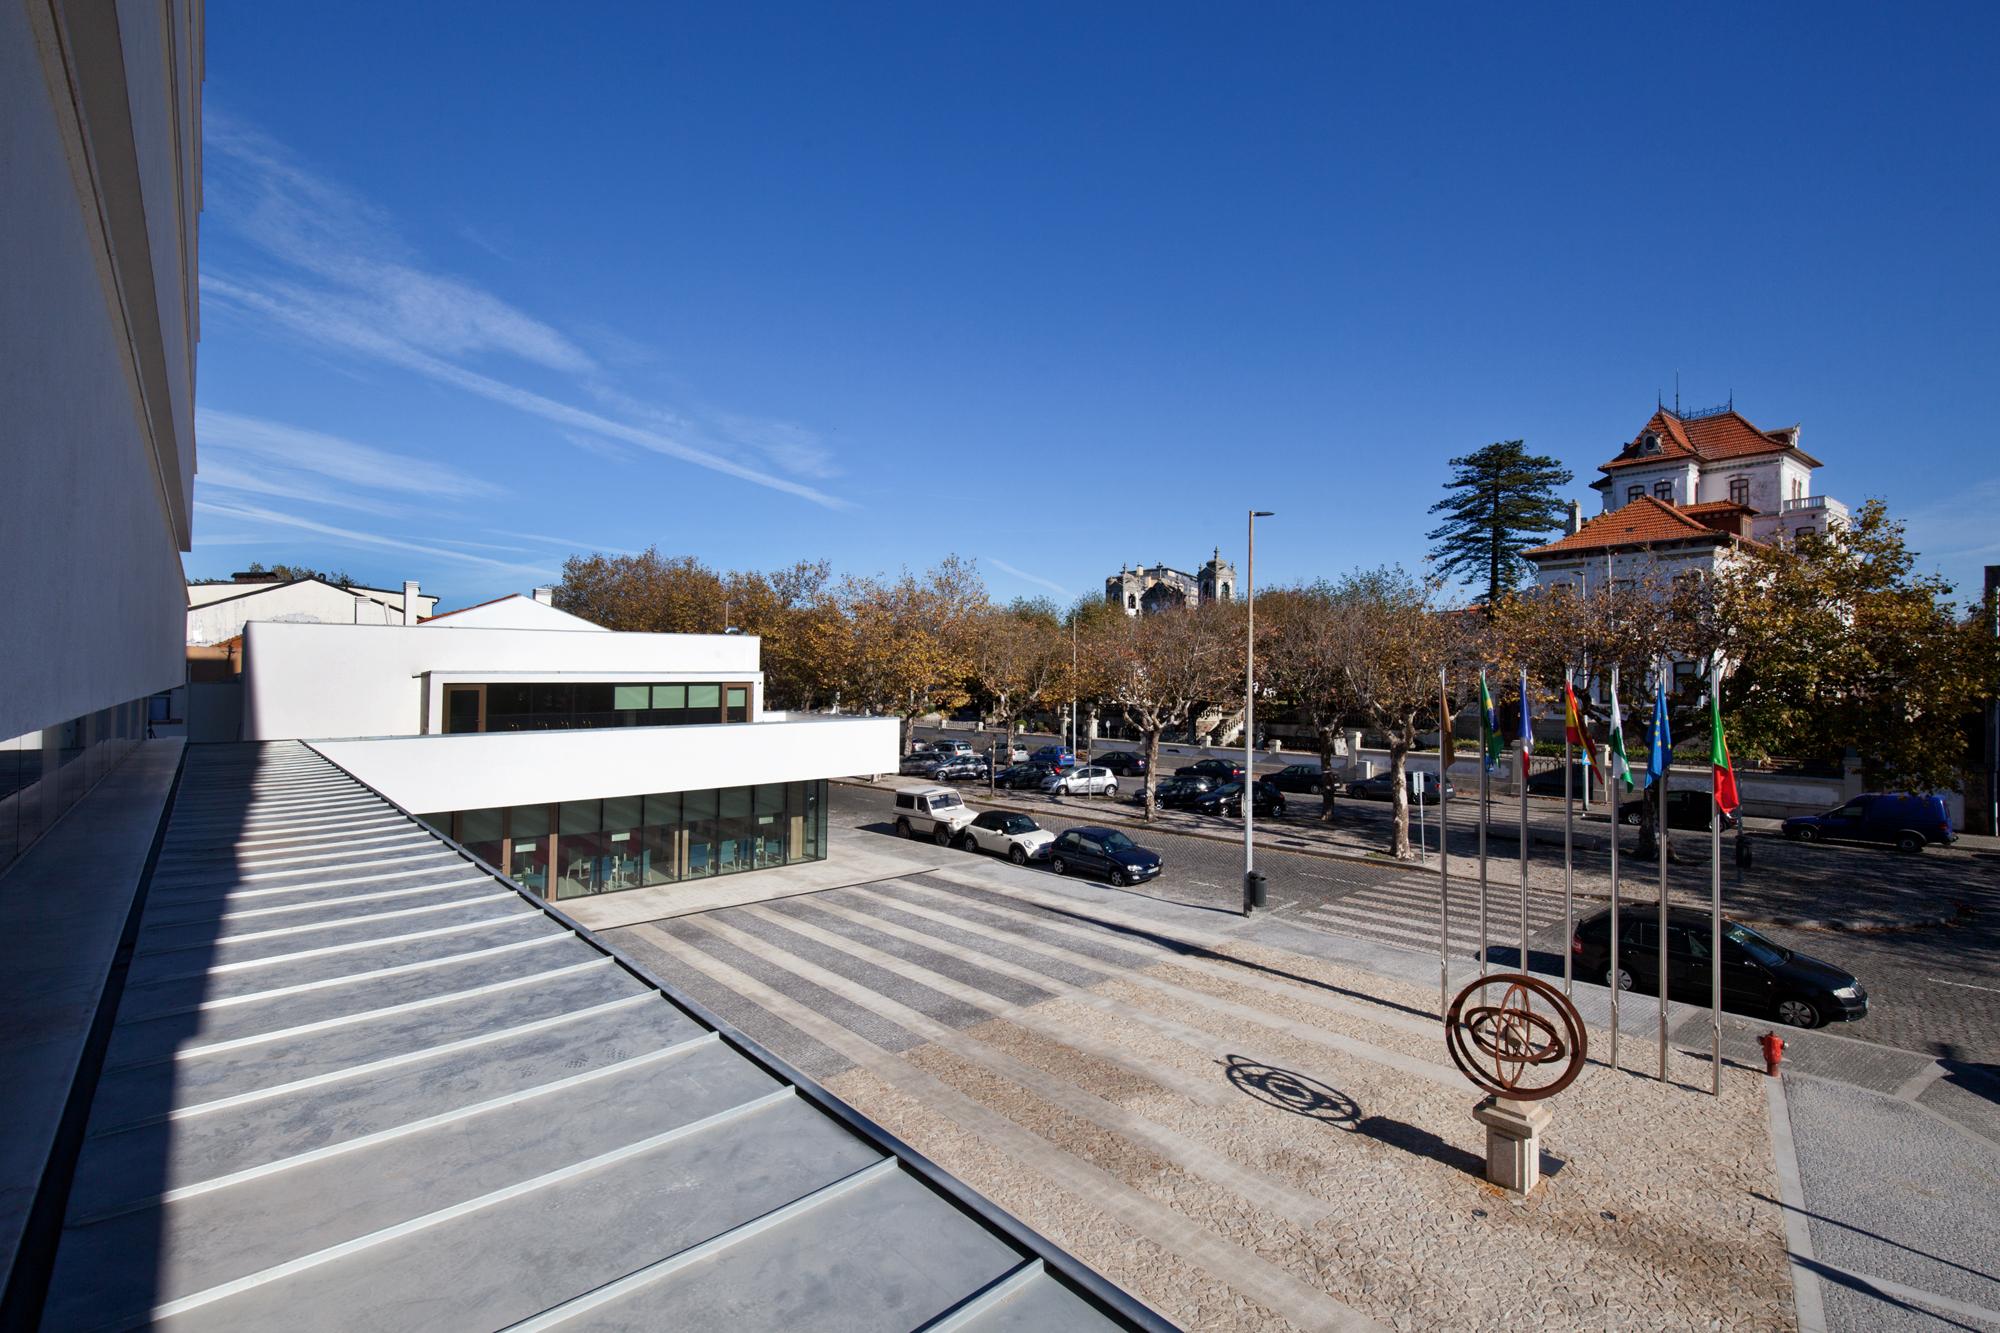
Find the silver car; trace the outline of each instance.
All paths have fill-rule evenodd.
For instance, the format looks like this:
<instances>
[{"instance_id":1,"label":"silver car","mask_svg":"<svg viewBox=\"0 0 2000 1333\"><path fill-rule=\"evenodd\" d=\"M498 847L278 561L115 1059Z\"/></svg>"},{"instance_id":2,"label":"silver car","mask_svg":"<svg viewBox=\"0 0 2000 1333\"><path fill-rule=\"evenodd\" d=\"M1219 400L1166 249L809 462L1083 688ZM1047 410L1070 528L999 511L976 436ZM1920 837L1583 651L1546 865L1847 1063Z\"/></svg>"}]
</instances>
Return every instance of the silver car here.
<instances>
[{"instance_id":1,"label":"silver car","mask_svg":"<svg viewBox=\"0 0 2000 1333\"><path fill-rule=\"evenodd\" d=\"M1074 768L1064 772L1053 773L1041 783L1041 791L1051 794L1096 795L1116 796L1119 790L1117 776L1108 769L1096 766Z\"/></svg>"}]
</instances>

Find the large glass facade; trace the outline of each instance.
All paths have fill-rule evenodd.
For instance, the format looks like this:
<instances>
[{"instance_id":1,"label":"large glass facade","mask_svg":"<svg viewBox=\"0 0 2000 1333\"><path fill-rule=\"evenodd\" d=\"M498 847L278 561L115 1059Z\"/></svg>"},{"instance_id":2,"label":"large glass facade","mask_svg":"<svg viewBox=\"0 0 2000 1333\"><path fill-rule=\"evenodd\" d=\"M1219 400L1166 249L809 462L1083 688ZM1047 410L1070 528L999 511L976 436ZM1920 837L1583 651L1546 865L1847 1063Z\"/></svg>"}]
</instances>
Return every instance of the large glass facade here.
<instances>
[{"instance_id":1,"label":"large glass facade","mask_svg":"<svg viewBox=\"0 0 2000 1333\"><path fill-rule=\"evenodd\" d=\"M751 721L751 686L747 683L690 684L538 682L449 685L444 688L443 729L449 733L683 725Z\"/></svg>"},{"instance_id":2,"label":"large glass facade","mask_svg":"<svg viewBox=\"0 0 2000 1333\"><path fill-rule=\"evenodd\" d=\"M0 743L0 870L7 866L126 756L147 733L150 700L142 698L84 715Z\"/></svg>"},{"instance_id":3,"label":"large glass facade","mask_svg":"<svg viewBox=\"0 0 2000 1333\"><path fill-rule=\"evenodd\" d=\"M822 780L651 794L429 814L421 818L533 892L559 900L826 859L826 782Z\"/></svg>"}]
</instances>

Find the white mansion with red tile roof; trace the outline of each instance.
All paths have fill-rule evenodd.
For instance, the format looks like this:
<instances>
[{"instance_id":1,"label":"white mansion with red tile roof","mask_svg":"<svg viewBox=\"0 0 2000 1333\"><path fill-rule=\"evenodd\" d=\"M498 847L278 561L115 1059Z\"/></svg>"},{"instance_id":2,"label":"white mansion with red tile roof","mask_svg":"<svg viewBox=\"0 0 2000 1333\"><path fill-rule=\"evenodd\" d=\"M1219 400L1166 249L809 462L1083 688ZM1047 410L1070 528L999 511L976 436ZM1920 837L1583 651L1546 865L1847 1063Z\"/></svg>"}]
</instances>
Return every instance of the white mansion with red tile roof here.
<instances>
[{"instance_id":1,"label":"white mansion with red tile roof","mask_svg":"<svg viewBox=\"0 0 2000 1333\"><path fill-rule=\"evenodd\" d=\"M1602 514L1586 522L1576 522L1562 539L1524 552L1537 569L1537 584L1596 583L1608 566L1615 578L1630 578L1646 565L1662 576L1712 568L1745 542L1775 544L1846 522L1848 510L1837 500L1813 493L1813 472L1822 464L1799 447L1799 425L1769 431L1757 427L1731 407L1686 416L1660 407L1632 441L1599 469L1604 475L1591 485L1602 494Z\"/></svg>"}]
</instances>

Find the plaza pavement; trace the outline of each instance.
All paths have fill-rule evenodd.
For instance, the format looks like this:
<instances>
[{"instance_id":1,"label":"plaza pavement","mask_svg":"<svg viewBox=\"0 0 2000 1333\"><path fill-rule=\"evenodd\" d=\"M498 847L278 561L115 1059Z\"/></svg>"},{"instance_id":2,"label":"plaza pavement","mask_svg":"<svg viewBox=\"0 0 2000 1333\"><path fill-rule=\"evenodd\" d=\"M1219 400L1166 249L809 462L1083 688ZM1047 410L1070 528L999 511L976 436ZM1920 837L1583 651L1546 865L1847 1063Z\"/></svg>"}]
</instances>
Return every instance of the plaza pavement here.
<instances>
[{"instance_id":1,"label":"plaza pavement","mask_svg":"<svg viewBox=\"0 0 2000 1333\"><path fill-rule=\"evenodd\" d=\"M1709 1098L1706 1017L1674 1007L1675 1027L1699 1017L1699 1042L1675 1044L1668 1083L1652 1078L1654 1012L1626 1005L1620 1072L1604 1066L1606 991L1578 988L1596 1056L1584 1078L1555 1100L1542 1186L1525 1201L1484 1184L1474 1093L1443 1052L1436 956L1048 876L983 858L860 884L617 929L606 937L1119 1284L1190 1328L1796 1327L1782 1191L1761 1072L1730 1062L1720 1099ZM874 834L836 828L834 854L859 839L896 846Z\"/></svg>"}]
</instances>

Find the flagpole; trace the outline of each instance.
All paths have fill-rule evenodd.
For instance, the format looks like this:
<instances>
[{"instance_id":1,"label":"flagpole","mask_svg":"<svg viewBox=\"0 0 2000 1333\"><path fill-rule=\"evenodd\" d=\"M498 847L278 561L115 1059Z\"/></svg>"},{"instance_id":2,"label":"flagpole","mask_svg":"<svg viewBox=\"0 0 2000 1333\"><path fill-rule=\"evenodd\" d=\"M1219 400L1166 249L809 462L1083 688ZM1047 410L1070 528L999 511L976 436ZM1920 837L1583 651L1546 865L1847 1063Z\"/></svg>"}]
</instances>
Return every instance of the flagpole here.
<instances>
[{"instance_id":1,"label":"flagpole","mask_svg":"<svg viewBox=\"0 0 2000 1333\"><path fill-rule=\"evenodd\" d=\"M1722 982L1721 847L1721 771L1711 766L1711 988L1712 1096L1720 1095L1721 1045L1720 1005ZM1720 729L1719 696L1721 680L1721 660L1718 652L1711 656L1710 682L1713 737Z\"/></svg>"},{"instance_id":2,"label":"flagpole","mask_svg":"<svg viewBox=\"0 0 2000 1333\"><path fill-rule=\"evenodd\" d=\"M1439 952L1440 972L1440 1016L1448 1012L1449 998L1449 970L1448 966L1449 932L1448 778L1452 752L1451 733L1452 719L1449 713L1446 668L1440 667L1440 858L1439 863L1440 909Z\"/></svg>"},{"instance_id":3,"label":"flagpole","mask_svg":"<svg viewBox=\"0 0 2000 1333\"><path fill-rule=\"evenodd\" d=\"M1478 833L1478 950L1479 972L1482 977L1486 974L1489 943L1488 914L1488 859L1487 838L1490 810L1491 741L1497 723L1493 717L1483 668L1480 670L1481 751L1480 756L1480 813Z\"/></svg>"},{"instance_id":4,"label":"flagpole","mask_svg":"<svg viewBox=\"0 0 2000 1333\"><path fill-rule=\"evenodd\" d=\"M1619 784L1621 778L1616 769L1616 759L1607 759L1605 776L1610 808L1610 950L1609 971L1611 1027L1609 1065L1614 1071L1618 1069L1620 979L1619 964L1620 901L1619 892L1619 848L1621 823ZM1617 698L1619 666L1613 663L1610 675L1610 698L1612 713L1612 735L1619 748L1619 759L1623 758L1622 721Z\"/></svg>"},{"instance_id":5,"label":"flagpole","mask_svg":"<svg viewBox=\"0 0 2000 1333\"><path fill-rule=\"evenodd\" d=\"M1530 973L1529 948L1529 830L1527 780L1529 772L1532 742L1532 727L1528 696L1527 673L1523 671L1521 677L1522 738L1521 742L1519 812L1520 941L1519 970L1524 976Z\"/></svg>"},{"instance_id":6,"label":"flagpole","mask_svg":"<svg viewBox=\"0 0 2000 1333\"><path fill-rule=\"evenodd\" d=\"M1659 1009L1658 1017L1659 1079L1664 1082L1667 1078L1668 1050L1668 844L1667 786L1671 767L1671 750L1668 746L1664 754L1656 753L1669 733L1658 716L1666 707L1665 679L1666 665L1663 657L1656 662L1656 693L1653 758L1648 765L1658 764L1656 784L1658 885L1656 957Z\"/></svg>"},{"instance_id":7,"label":"flagpole","mask_svg":"<svg viewBox=\"0 0 2000 1333\"><path fill-rule=\"evenodd\" d=\"M1565 814L1564 829L1564 880L1565 926L1562 954L1564 962L1564 989L1566 995L1573 993L1573 955L1567 944L1574 936L1573 895L1573 851L1572 748L1568 709L1573 686L1572 673L1566 670L1565 676L1564 781Z\"/></svg>"}]
</instances>

